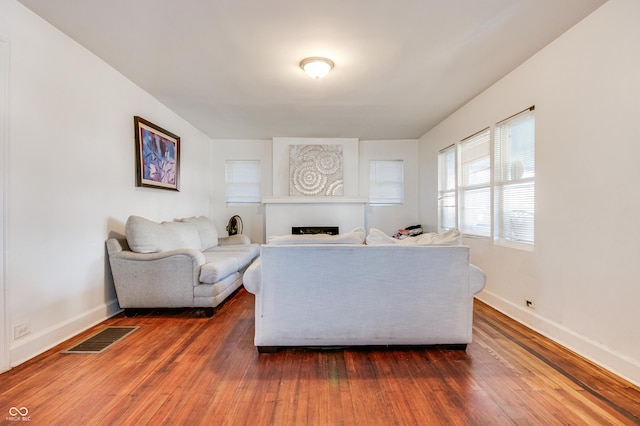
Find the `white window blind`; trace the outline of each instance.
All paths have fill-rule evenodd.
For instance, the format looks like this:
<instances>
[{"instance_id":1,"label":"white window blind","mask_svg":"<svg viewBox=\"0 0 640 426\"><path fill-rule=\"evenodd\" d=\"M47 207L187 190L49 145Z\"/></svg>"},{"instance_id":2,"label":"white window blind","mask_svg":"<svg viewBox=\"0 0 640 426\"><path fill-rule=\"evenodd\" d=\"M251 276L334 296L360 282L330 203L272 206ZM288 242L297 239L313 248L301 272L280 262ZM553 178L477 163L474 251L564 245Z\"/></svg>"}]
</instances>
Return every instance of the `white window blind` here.
<instances>
[{"instance_id":1,"label":"white window blind","mask_svg":"<svg viewBox=\"0 0 640 426\"><path fill-rule=\"evenodd\" d=\"M496 240L530 244L534 244L535 190L535 124L534 109L532 108L495 125L495 194Z\"/></svg>"},{"instance_id":2,"label":"white window blind","mask_svg":"<svg viewBox=\"0 0 640 426\"><path fill-rule=\"evenodd\" d=\"M226 174L226 201L229 203L256 203L261 201L261 178L260 161L254 160L228 160L226 163L225 176Z\"/></svg>"},{"instance_id":3,"label":"white window blind","mask_svg":"<svg viewBox=\"0 0 640 426\"><path fill-rule=\"evenodd\" d=\"M439 152L438 159L438 226L440 231L451 229L456 227L456 180L455 157L455 144Z\"/></svg>"},{"instance_id":4,"label":"white window blind","mask_svg":"<svg viewBox=\"0 0 640 426\"><path fill-rule=\"evenodd\" d=\"M369 196L369 203L378 205L391 204L403 204L404 185L403 160L370 160L370 167Z\"/></svg>"},{"instance_id":5,"label":"white window blind","mask_svg":"<svg viewBox=\"0 0 640 426\"><path fill-rule=\"evenodd\" d=\"M459 227L462 234L491 237L491 159L490 130L486 129L460 142L459 157Z\"/></svg>"}]
</instances>

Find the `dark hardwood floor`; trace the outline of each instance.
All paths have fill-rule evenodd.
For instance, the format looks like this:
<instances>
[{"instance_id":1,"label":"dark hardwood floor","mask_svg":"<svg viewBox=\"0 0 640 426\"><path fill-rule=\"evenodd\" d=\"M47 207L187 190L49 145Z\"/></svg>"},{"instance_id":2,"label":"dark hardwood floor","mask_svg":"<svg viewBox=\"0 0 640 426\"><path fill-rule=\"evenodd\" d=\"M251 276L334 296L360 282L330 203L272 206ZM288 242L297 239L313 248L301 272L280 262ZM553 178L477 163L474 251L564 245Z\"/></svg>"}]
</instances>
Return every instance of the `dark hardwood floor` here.
<instances>
[{"instance_id":1,"label":"dark hardwood floor","mask_svg":"<svg viewBox=\"0 0 640 426\"><path fill-rule=\"evenodd\" d=\"M25 424L14 409L26 408L32 425L183 425L190 424L255 425L623 425L640 424L640 389L635 387L476 301L474 324L474 340L465 351L442 348L341 349L323 350L290 349L271 354L258 354L253 344L253 296L242 289L209 319L200 310L158 311L130 318L119 315L0 376L0 421L4 424ZM59 353L107 326L135 325L141 327L100 354L65 354Z\"/></svg>"}]
</instances>

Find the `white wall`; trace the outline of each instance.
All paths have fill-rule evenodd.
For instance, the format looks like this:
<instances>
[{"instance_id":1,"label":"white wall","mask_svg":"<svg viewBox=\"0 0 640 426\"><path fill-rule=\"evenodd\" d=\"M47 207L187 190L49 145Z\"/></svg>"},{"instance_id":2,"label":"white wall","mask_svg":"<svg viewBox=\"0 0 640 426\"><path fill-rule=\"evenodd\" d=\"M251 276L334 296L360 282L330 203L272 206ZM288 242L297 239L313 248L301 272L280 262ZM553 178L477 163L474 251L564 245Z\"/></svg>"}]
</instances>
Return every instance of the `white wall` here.
<instances>
[{"instance_id":1,"label":"white wall","mask_svg":"<svg viewBox=\"0 0 640 426\"><path fill-rule=\"evenodd\" d=\"M156 220L209 213L211 140L79 45L13 0L2 0L0 4L0 37L10 42L9 124L6 194L6 273L10 364L15 365L104 319L119 310L108 270L104 242L111 231L122 232L127 216L137 214ZM140 115L181 137L181 192L135 187L133 115ZM13 339L14 328L29 323L31 333L20 339Z\"/></svg>"},{"instance_id":2,"label":"white wall","mask_svg":"<svg viewBox=\"0 0 640 426\"><path fill-rule=\"evenodd\" d=\"M437 221L437 151L531 105L536 105L536 241L534 253L494 246L488 239L466 239L472 247L472 261L484 269L488 276L487 286L480 298L518 320L636 383L640 383L640 310L636 307L640 296L638 252L640 199L638 195L640 144L640 50L637 45L640 38L640 3L636 0L612 0L421 138L421 219L435 227ZM535 300L535 311L523 307L526 298Z\"/></svg>"}]
</instances>

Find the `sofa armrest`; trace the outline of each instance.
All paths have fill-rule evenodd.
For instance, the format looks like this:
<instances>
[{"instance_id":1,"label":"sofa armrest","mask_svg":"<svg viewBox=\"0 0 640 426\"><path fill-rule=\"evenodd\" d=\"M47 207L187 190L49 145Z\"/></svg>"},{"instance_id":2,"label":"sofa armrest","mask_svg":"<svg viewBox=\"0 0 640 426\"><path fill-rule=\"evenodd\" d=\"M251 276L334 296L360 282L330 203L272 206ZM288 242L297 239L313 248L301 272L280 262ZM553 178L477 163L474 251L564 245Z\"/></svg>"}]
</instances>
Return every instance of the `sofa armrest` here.
<instances>
[{"instance_id":1,"label":"sofa armrest","mask_svg":"<svg viewBox=\"0 0 640 426\"><path fill-rule=\"evenodd\" d=\"M261 278L261 258L258 258L248 267L243 276L243 284L246 290L254 295L257 294L260 288Z\"/></svg>"},{"instance_id":2,"label":"sofa armrest","mask_svg":"<svg viewBox=\"0 0 640 426\"><path fill-rule=\"evenodd\" d=\"M218 244L222 246L231 245L242 245L251 244L251 240L248 236L241 234L231 235L233 236L223 237L218 237Z\"/></svg>"},{"instance_id":3,"label":"sofa armrest","mask_svg":"<svg viewBox=\"0 0 640 426\"><path fill-rule=\"evenodd\" d=\"M184 248L186 249L178 249L154 253L138 253L130 251L121 251L116 253L110 254L110 258L128 261L136 261L145 262L161 260L170 258L174 258L178 256L183 256L187 258L192 262L194 267L202 266L205 262L204 254L197 250Z\"/></svg>"},{"instance_id":4,"label":"sofa armrest","mask_svg":"<svg viewBox=\"0 0 640 426\"><path fill-rule=\"evenodd\" d=\"M193 259L198 267L205 263L205 259L203 254L197 250L188 248L172 250L154 253L137 253L132 251L126 247L125 249L126 240L122 240L115 238L109 238L106 243L108 254L110 258L112 257L127 260L147 261L163 259L169 257L179 255L185 255L193 258Z\"/></svg>"},{"instance_id":5,"label":"sofa armrest","mask_svg":"<svg viewBox=\"0 0 640 426\"><path fill-rule=\"evenodd\" d=\"M189 307L194 305L194 288L198 285L201 266L205 263L204 255L196 249L179 249L155 253L137 253L127 250L123 250L120 242L115 239L108 239L107 244L110 266L119 303L122 308Z\"/></svg>"},{"instance_id":6,"label":"sofa armrest","mask_svg":"<svg viewBox=\"0 0 640 426\"><path fill-rule=\"evenodd\" d=\"M481 269L474 265L470 264L470 274L469 278L470 282L470 289L472 294L476 294L482 290L485 286L486 280L486 275Z\"/></svg>"}]
</instances>

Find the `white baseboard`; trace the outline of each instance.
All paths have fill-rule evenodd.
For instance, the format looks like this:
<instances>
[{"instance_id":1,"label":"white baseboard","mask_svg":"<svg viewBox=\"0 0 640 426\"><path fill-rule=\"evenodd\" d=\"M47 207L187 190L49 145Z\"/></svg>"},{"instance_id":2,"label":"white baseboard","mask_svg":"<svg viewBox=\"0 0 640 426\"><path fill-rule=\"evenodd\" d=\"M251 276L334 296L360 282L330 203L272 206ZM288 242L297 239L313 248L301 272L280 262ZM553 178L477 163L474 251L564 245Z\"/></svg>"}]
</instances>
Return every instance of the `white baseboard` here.
<instances>
[{"instance_id":1,"label":"white baseboard","mask_svg":"<svg viewBox=\"0 0 640 426\"><path fill-rule=\"evenodd\" d=\"M114 315L122 311L118 304L117 299L115 299L82 314L61 323L53 325L39 332L13 342L10 348L9 359L10 357L10 366L14 367L42 353Z\"/></svg>"},{"instance_id":2,"label":"white baseboard","mask_svg":"<svg viewBox=\"0 0 640 426\"><path fill-rule=\"evenodd\" d=\"M511 318L587 359L597 365L608 370L635 385L640 387L640 364L636 361L615 352L597 343L539 315L530 310L515 304L485 290L476 295L478 299Z\"/></svg>"}]
</instances>

